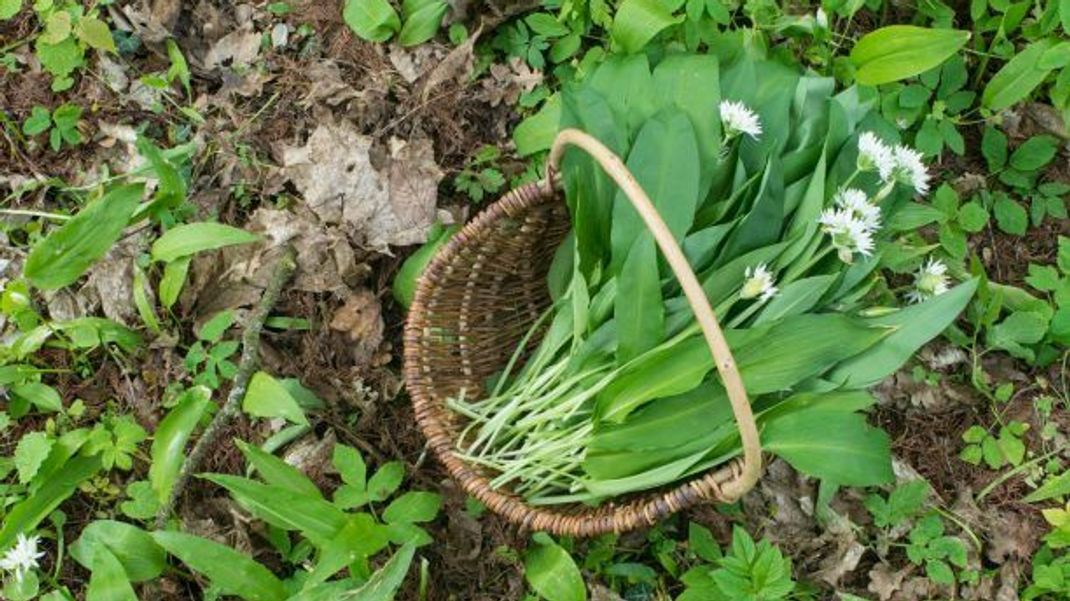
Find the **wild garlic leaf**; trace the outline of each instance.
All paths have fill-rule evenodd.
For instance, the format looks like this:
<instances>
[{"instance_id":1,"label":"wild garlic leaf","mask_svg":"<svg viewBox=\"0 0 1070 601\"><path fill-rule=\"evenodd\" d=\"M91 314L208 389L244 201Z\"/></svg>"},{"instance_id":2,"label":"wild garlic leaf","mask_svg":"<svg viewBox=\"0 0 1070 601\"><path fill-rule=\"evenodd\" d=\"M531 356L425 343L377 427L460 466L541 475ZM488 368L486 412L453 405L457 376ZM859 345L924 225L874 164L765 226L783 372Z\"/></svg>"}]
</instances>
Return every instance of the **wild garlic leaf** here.
<instances>
[{"instance_id":1,"label":"wild garlic leaf","mask_svg":"<svg viewBox=\"0 0 1070 601\"><path fill-rule=\"evenodd\" d=\"M869 486L887 483L895 479L891 466L890 443L887 433L868 425L863 414L826 410L811 410L788 414L769 421L762 430L762 444L764 449L784 459L799 471L816 478L825 479L847 486Z\"/></svg>"},{"instance_id":2,"label":"wild garlic leaf","mask_svg":"<svg viewBox=\"0 0 1070 601\"><path fill-rule=\"evenodd\" d=\"M664 3L657 0L624 0L618 8L611 29L611 37L614 43L622 48L626 53L636 53L642 50L658 33L667 28L683 21L683 16L674 17Z\"/></svg>"},{"instance_id":3,"label":"wild garlic leaf","mask_svg":"<svg viewBox=\"0 0 1070 601\"><path fill-rule=\"evenodd\" d=\"M383 42L387 40L401 28L401 22L397 13L387 0L346 0L343 9L343 18L345 22L357 35L366 40L374 42Z\"/></svg>"},{"instance_id":4,"label":"wild garlic leaf","mask_svg":"<svg viewBox=\"0 0 1070 601\"><path fill-rule=\"evenodd\" d=\"M857 69L856 77L859 82L866 85L877 85L904 79L929 70L941 64L961 48L970 37L970 32L950 29L931 29L907 25L893 25L880 28L863 36L851 49L850 59Z\"/></svg>"},{"instance_id":5,"label":"wild garlic leaf","mask_svg":"<svg viewBox=\"0 0 1070 601\"><path fill-rule=\"evenodd\" d=\"M167 558L164 551L145 530L127 523L111 520L96 520L86 526L70 549L71 555L79 564L88 569L93 569L93 559L99 550L103 549L112 553L131 582L142 582L151 580L159 576L167 566Z\"/></svg>"},{"instance_id":6,"label":"wild garlic leaf","mask_svg":"<svg viewBox=\"0 0 1070 601\"><path fill-rule=\"evenodd\" d=\"M346 523L348 516L339 509L319 496L312 496L294 492L286 488L262 483L246 478L225 474L208 474L201 477L228 490L235 500L256 517L276 527L286 530L299 532L316 544L322 544L336 536Z\"/></svg>"},{"instance_id":7,"label":"wild garlic leaf","mask_svg":"<svg viewBox=\"0 0 1070 601\"><path fill-rule=\"evenodd\" d=\"M296 493L312 497L322 496L319 488L303 473L298 468L254 445L240 441L238 441L238 445L251 468L255 469L255 473L268 484L286 489Z\"/></svg>"},{"instance_id":8,"label":"wild garlic leaf","mask_svg":"<svg viewBox=\"0 0 1070 601\"><path fill-rule=\"evenodd\" d=\"M167 501L186 456L185 449L190 437L200 421L210 401L210 392L206 387L195 386L182 393L176 401L174 406L160 422L155 431L150 453L152 460L149 470L149 481L160 503Z\"/></svg>"},{"instance_id":9,"label":"wild garlic leaf","mask_svg":"<svg viewBox=\"0 0 1070 601\"><path fill-rule=\"evenodd\" d=\"M403 23L398 36L398 42L403 46L411 46L423 43L433 38L440 27L448 7L445 1L439 0L405 0L402 5Z\"/></svg>"},{"instance_id":10,"label":"wild garlic leaf","mask_svg":"<svg viewBox=\"0 0 1070 601\"><path fill-rule=\"evenodd\" d=\"M91 574L86 591L86 601L137 601L137 597L123 566L109 548L97 548L92 557L90 570Z\"/></svg>"},{"instance_id":11,"label":"wild garlic leaf","mask_svg":"<svg viewBox=\"0 0 1070 601\"><path fill-rule=\"evenodd\" d=\"M204 538L179 532L157 531L151 535L158 544L193 570L203 575L224 593L250 601L284 601L289 596L283 583L266 568L246 555L226 546Z\"/></svg>"},{"instance_id":12,"label":"wild garlic leaf","mask_svg":"<svg viewBox=\"0 0 1070 601\"><path fill-rule=\"evenodd\" d=\"M151 250L153 261L169 262L204 251L218 249L226 246L246 244L261 240L258 235L235 227L213 222L181 224L170 229L153 243Z\"/></svg>"},{"instance_id":13,"label":"wild garlic leaf","mask_svg":"<svg viewBox=\"0 0 1070 601\"><path fill-rule=\"evenodd\" d=\"M1048 75L1053 70L1049 67L1041 67L1040 58L1057 43L1053 38L1041 38L1013 56L987 83L982 94L982 106L993 111L998 111L1009 107L1027 97Z\"/></svg>"},{"instance_id":14,"label":"wild garlic leaf","mask_svg":"<svg viewBox=\"0 0 1070 601\"><path fill-rule=\"evenodd\" d=\"M72 284L94 263L105 255L122 233L142 196L144 184L130 184L114 187L98 199L90 203L72 218L35 245L31 250L25 265L24 274L34 286L47 290L53 290Z\"/></svg>"},{"instance_id":15,"label":"wild garlic leaf","mask_svg":"<svg viewBox=\"0 0 1070 601\"><path fill-rule=\"evenodd\" d=\"M248 388L242 402L242 410L250 415L266 418L274 418L281 417L293 423L305 425L309 423L303 411L285 387L274 378L265 372L259 370L251 377Z\"/></svg>"},{"instance_id":16,"label":"wild garlic leaf","mask_svg":"<svg viewBox=\"0 0 1070 601\"><path fill-rule=\"evenodd\" d=\"M524 556L524 574L525 578L534 591L548 601L586 601L587 597L586 586L579 570L569 553L544 534L534 536L534 544L530 545Z\"/></svg>"}]
</instances>

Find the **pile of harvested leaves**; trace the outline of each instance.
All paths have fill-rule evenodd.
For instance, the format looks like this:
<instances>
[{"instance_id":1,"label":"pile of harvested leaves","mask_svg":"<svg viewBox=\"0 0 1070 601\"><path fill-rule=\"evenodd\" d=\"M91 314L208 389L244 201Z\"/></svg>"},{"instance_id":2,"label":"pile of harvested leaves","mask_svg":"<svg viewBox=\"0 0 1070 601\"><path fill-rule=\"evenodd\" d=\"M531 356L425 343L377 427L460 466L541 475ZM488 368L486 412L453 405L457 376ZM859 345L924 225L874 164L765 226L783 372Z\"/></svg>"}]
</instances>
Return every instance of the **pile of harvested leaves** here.
<instances>
[{"instance_id":1,"label":"pile of harvested leaves","mask_svg":"<svg viewBox=\"0 0 1070 601\"><path fill-rule=\"evenodd\" d=\"M723 325L757 418L763 448L807 474L838 484L864 486L892 480L888 436L867 424L861 412L875 402L865 389L897 370L920 347L951 324L972 296L977 282L969 280L949 290L943 265L932 261L928 281L913 291L914 305L897 309L894 294L871 295L878 278L874 243L910 197L928 192L927 173L919 153L894 142L894 132L876 131L875 96L855 87L834 95L834 81L742 51L729 58L677 53L652 64L644 55L609 59L583 81L563 90L561 124L589 132L620 156L645 190L685 254ZM448 406L470 421L457 443L458 456L493 471L492 487L507 487L535 504L595 502L680 481L722 464L740 453L740 439L725 389L691 308L635 209L590 158L571 150L564 161L564 187L574 226L555 257L547 282L555 303L531 330L547 327L535 354L518 366L526 341L518 345L513 361L482 391L463 391Z\"/></svg>"}]
</instances>

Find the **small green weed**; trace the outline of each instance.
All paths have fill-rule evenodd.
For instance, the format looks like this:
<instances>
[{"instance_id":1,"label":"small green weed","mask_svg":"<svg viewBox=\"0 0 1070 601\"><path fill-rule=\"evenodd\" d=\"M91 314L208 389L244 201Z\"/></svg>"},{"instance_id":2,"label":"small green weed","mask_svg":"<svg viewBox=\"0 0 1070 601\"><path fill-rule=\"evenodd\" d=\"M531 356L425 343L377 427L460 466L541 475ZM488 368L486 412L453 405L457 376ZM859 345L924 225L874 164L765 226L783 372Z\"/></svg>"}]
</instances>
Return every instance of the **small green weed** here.
<instances>
[{"instance_id":1,"label":"small green weed","mask_svg":"<svg viewBox=\"0 0 1070 601\"><path fill-rule=\"evenodd\" d=\"M64 144L68 146L77 146L83 142L83 138L78 128L78 124L82 114L82 108L70 103L66 103L54 109L50 114L48 109L39 105L33 107L31 114L23 123L22 131L25 135L33 137L46 132L49 132L49 144L53 151L58 152Z\"/></svg>"},{"instance_id":2,"label":"small green weed","mask_svg":"<svg viewBox=\"0 0 1070 601\"><path fill-rule=\"evenodd\" d=\"M465 168L455 177L453 185L456 190L464 193L474 202L482 202L487 195L493 194L501 190L505 183L505 179L502 173L493 165L501 156L500 150L496 147L487 145L481 148Z\"/></svg>"},{"instance_id":3,"label":"small green weed","mask_svg":"<svg viewBox=\"0 0 1070 601\"><path fill-rule=\"evenodd\" d=\"M745 530L737 526L733 530L731 546L720 558L711 538L699 530L692 530L692 548L711 564L692 568L681 579L688 588L676 601L697 601L711 599L751 599L757 601L774 601L789 598L796 586L792 576L792 564L790 558L785 558L778 549L765 540L756 543Z\"/></svg>"}]
</instances>

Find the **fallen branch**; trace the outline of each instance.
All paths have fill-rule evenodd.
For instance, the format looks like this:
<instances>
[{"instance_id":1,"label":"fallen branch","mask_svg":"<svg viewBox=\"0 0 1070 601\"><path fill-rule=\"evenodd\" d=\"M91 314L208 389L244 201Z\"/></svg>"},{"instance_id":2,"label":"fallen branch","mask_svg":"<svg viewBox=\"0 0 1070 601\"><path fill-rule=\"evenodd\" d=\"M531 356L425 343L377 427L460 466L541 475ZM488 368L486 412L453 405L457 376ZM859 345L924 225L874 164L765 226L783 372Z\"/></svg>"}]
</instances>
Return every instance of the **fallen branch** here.
<instances>
[{"instance_id":1,"label":"fallen branch","mask_svg":"<svg viewBox=\"0 0 1070 601\"><path fill-rule=\"evenodd\" d=\"M260 336L265 320L277 301L282 288L292 275L296 267L294 247L287 247L277 262L268 285L255 309L250 315L242 335L242 352L236 376L225 403L205 430L184 462L166 503L159 508L156 517L156 528L162 528L174 509L190 478L199 468L208 451L213 448L226 427L238 413L250 379L258 364Z\"/></svg>"}]
</instances>

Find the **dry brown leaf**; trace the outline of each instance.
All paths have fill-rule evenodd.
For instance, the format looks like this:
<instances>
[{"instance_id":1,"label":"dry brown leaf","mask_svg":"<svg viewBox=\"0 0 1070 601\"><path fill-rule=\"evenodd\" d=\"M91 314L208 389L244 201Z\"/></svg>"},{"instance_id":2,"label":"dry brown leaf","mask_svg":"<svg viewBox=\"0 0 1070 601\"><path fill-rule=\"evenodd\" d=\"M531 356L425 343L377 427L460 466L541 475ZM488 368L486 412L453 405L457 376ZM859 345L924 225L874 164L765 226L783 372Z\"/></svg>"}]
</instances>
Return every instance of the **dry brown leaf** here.
<instances>
[{"instance_id":1,"label":"dry brown leaf","mask_svg":"<svg viewBox=\"0 0 1070 601\"><path fill-rule=\"evenodd\" d=\"M446 54L442 47L432 43L418 45L414 48L408 49L395 45L391 46L388 56L390 62L401 77L409 84L416 82L420 77L431 70L432 66L440 63Z\"/></svg>"},{"instance_id":2,"label":"dry brown leaf","mask_svg":"<svg viewBox=\"0 0 1070 601\"><path fill-rule=\"evenodd\" d=\"M263 91L263 86L274 78L271 74L255 70L246 70L240 73L226 68L222 74L223 83L216 97L232 94L250 98L259 96Z\"/></svg>"},{"instance_id":3,"label":"dry brown leaf","mask_svg":"<svg viewBox=\"0 0 1070 601\"><path fill-rule=\"evenodd\" d=\"M371 217L389 202L388 183L372 165L370 155L372 139L359 133L350 123L344 121L338 124L317 126L304 147L287 147L283 152L284 175L298 187L308 207L326 224L370 223Z\"/></svg>"},{"instance_id":4,"label":"dry brown leaf","mask_svg":"<svg viewBox=\"0 0 1070 601\"><path fill-rule=\"evenodd\" d=\"M305 94L299 104L306 109L310 108L314 103L322 102L333 108L349 100L360 97L360 93L350 85L342 80L341 70L335 61L328 59L312 62L303 73L307 80L307 86Z\"/></svg>"},{"instance_id":5,"label":"dry brown leaf","mask_svg":"<svg viewBox=\"0 0 1070 601\"><path fill-rule=\"evenodd\" d=\"M377 297L370 290L362 289L350 295L345 304L336 310L329 325L332 330L346 333L349 339L354 343L352 349L356 363L360 365L368 363L382 342L385 325L381 315L381 306Z\"/></svg>"},{"instance_id":6,"label":"dry brown leaf","mask_svg":"<svg viewBox=\"0 0 1070 601\"><path fill-rule=\"evenodd\" d=\"M428 73L421 84L420 96L422 101L426 102L433 90L443 83L452 80L459 80L462 84L470 78L474 68L474 45L479 38L483 30L481 25L477 30L472 33L466 41L456 47Z\"/></svg>"},{"instance_id":7,"label":"dry brown leaf","mask_svg":"<svg viewBox=\"0 0 1070 601\"><path fill-rule=\"evenodd\" d=\"M1021 567L1017 564L1011 563L1007 563L1001 566L999 573L1000 579L1000 586L994 598L994 601L1019 601L1018 589L1021 578Z\"/></svg>"},{"instance_id":8,"label":"dry brown leaf","mask_svg":"<svg viewBox=\"0 0 1070 601\"><path fill-rule=\"evenodd\" d=\"M432 142L428 137L408 142L392 136L389 142L391 159L389 186L391 207L397 222L397 230L393 237L401 241L396 244L407 244L425 241L429 225L435 221L436 213L437 187L444 174L435 162Z\"/></svg>"},{"instance_id":9,"label":"dry brown leaf","mask_svg":"<svg viewBox=\"0 0 1070 601\"><path fill-rule=\"evenodd\" d=\"M325 435L321 438L313 433L306 435L289 446L283 456L283 460L300 471L314 481L321 481L323 476L332 465L331 457L337 441L333 430L328 430Z\"/></svg>"},{"instance_id":10,"label":"dry brown leaf","mask_svg":"<svg viewBox=\"0 0 1070 601\"><path fill-rule=\"evenodd\" d=\"M306 208L299 206L292 211L260 208L250 218L246 228L264 236L263 244L228 247L217 253L203 253L194 258L187 286L183 289L182 306L196 306L197 315L211 315L218 311L251 305L256 302L269 277L274 258L284 244L293 245L297 253L297 268L289 288L309 292L348 292L350 284L359 278L362 265L357 259L345 236L338 227L325 225Z\"/></svg>"},{"instance_id":11,"label":"dry brown leaf","mask_svg":"<svg viewBox=\"0 0 1070 601\"><path fill-rule=\"evenodd\" d=\"M543 81L544 75L539 71L534 71L521 59L514 57L506 64L496 63L489 68L489 77L482 80L482 90L478 96L492 106L497 106L503 102L508 105L515 105L521 94L532 90Z\"/></svg>"},{"instance_id":12,"label":"dry brown leaf","mask_svg":"<svg viewBox=\"0 0 1070 601\"><path fill-rule=\"evenodd\" d=\"M1037 102L1030 102L1023 105L1023 112L1025 117L1034 123L1039 133L1051 134L1059 137L1066 141L1070 136L1070 131L1067 124L1063 122L1063 114L1058 110L1049 104Z\"/></svg>"},{"instance_id":13,"label":"dry brown leaf","mask_svg":"<svg viewBox=\"0 0 1070 601\"><path fill-rule=\"evenodd\" d=\"M203 59L205 69L214 69L222 66L239 67L247 66L255 62L259 56L260 50L261 36L249 26L229 33L221 38L208 50Z\"/></svg>"},{"instance_id":14,"label":"dry brown leaf","mask_svg":"<svg viewBox=\"0 0 1070 601\"><path fill-rule=\"evenodd\" d=\"M893 598L896 601L919 601L945 597L939 594L942 589L925 576L916 576L908 579L903 582L898 592Z\"/></svg>"},{"instance_id":15,"label":"dry brown leaf","mask_svg":"<svg viewBox=\"0 0 1070 601\"><path fill-rule=\"evenodd\" d=\"M589 584L590 590L590 597L591 601L623 601L625 599L610 589L600 584L594 583Z\"/></svg>"},{"instance_id":16,"label":"dry brown leaf","mask_svg":"<svg viewBox=\"0 0 1070 601\"><path fill-rule=\"evenodd\" d=\"M952 186L960 197L968 197L979 191L986 189L988 184L987 177L983 174L967 172L961 175L952 181Z\"/></svg>"},{"instance_id":17,"label":"dry brown leaf","mask_svg":"<svg viewBox=\"0 0 1070 601\"><path fill-rule=\"evenodd\" d=\"M804 498L809 501L811 485L784 461L777 459L768 465L760 483L761 492L774 512L774 520L777 525L776 532L786 537L789 533L812 529L816 522L812 514L807 512L807 507L812 508L812 503L803 502Z\"/></svg>"},{"instance_id":18,"label":"dry brown leaf","mask_svg":"<svg viewBox=\"0 0 1070 601\"><path fill-rule=\"evenodd\" d=\"M1027 563L1039 545L1039 539L1040 532L1021 515L1011 512L1001 512L997 516L995 508L990 508L984 524L989 544L986 551L987 557L996 564L1003 564L1009 562L1022 562Z\"/></svg>"},{"instance_id":19,"label":"dry brown leaf","mask_svg":"<svg viewBox=\"0 0 1070 601\"><path fill-rule=\"evenodd\" d=\"M835 543L836 547L833 553L822 560L820 569L816 575L822 580L832 586L837 586L845 576L856 569L866 550L865 546L859 543L855 538L853 531L849 531L845 534L836 536Z\"/></svg>"},{"instance_id":20,"label":"dry brown leaf","mask_svg":"<svg viewBox=\"0 0 1070 601\"><path fill-rule=\"evenodd\" d=\"M448 518L447 527L447 540L451 551L467 561L473 561L478 557L483 548L483 532L481 523L464 511L450 511L446 514Z\"/></svg>"},{"instance_id":21,"label":"dry brown leaf","mask_svg":"<svg viewBox=\"0 0 1070 601\"><path fill-rule=\"evenodd\" d=\"M162 17L167 17L169 11L163 10L159 15L137 3L128 3L122 7L113 9L112 5L108 7L113 23L122 23L121 29L126 29L126 26L137 32L140 38L146 42L155 43L161 43L172 35L171 31L163 21Z\"/></svg>"},{"instance_id":22,"label":"dry brown leaf","mask_svg":"<svg viewBox=\"0 0 1070 601\"><path fill-rule=\"evenodd\" d=\"M143 82L139 79L135 79L130 84L129 90L125 97L143 109L149 111L153 111L158 110L162 96L162 91Z\"/></svg>"},{"instance_id":23,"label":"dry brown leaf","mask_svg":"<svg viewBox=\"0 0 1070 601\"><path fill-rule=\"evenodd\" d=\"M870 580L867 590L878 595L879 601L888 601L899 590L903 583L905 577L913 570L909 567L898 571L892 569L888 564L882 563L878 563L870 570L869 575Z\"/></svg>"},{"instance_id":24,"label":"dry brown leaf","mask_svg":"<svg viewBox=\"0 0 1070 601\"><path fill-rule=\"evenodd\" d=\"M167 31L173 31L181 12L183 4L181 0L152 0L150 21L155 25Z\"/></svg>"},{"instance_id":25,"label":"dry brown leaf","mask_svg":"<svg viewBox=\"0 0 1070 601\"><path fill-rule=\"evenodd\" d=\"M111 59L107 53L100 53L97 55L98 61L98 69L101 77L105 83L113 92L120 93L124 92L129 85L130 81L125 69L121 64Z\"/></svg>"},{"instance_id":26,"label":"dry brown leaf","mask_svg":"<svg viewBox=\"0 0 1070 601\"><path fill-rule=\"evenodd\" d=\"M443 175L434 162L430 140L392 141L392 155L383 159L386 164L378 168L372 163L373 139L359 133L350 122L318 126L303 147L283 148L283 176L293 182L301 193L308 207L326 224L343 226L348 234L377 250L385 251L389 245L410 245L424 242L428 231L434 222L437 186Z\"/></svg>"},{"instance_id":27,"label":"dry brown leaf","mask_svg":"<svg viewBox=\"0 0 1070 601\"><path fill-rule=\"evenodd\" d=\"M312 292L340 291L346 289L348 282L353 278L359 265L351 248L343 235L337 228L325 226L317 221L307 210L287 211L261 208L257 210L250 219L249 229L263 233L273 247L288 243L295 245L298 267L292 285L296 289Z\"/></svg>"},{"instance_id":28,"label":"dry brown leaf","mask_svg":"<svg viewBox=\"0 0 1070 601\"><path fill-rule=\"evenodd\" d=\"M924 381L918 382L908 370L902 370L885 379L872 390L875 397L883 404L902 409L919 407L929 412L945 412L964 405L973 405L976 401L975 393L968 388L959 386L949 378L941 378L937 384L932 385Z\"/></svg>"},{"instance_id":29,"label":"dry brown leaf","mask_svg":"<svg viewBox=\"0 0 1070 601\"><path fill-rule=\"evenodd\" d=\"M273 48L279 48L284 47L287 45L289 38L289 27L284 23L278 23L273 26L270 36Z\"/></svg>"},{"instance_id":30,"label":"dry brown leaf","mask_svg":"<svg viewBox=\"0 0 1070 601\"><path fill-rule=\"evenodd\" d=\"M95 298L105 316L115 321L131 326L136 320L136 311L133 299L133 273L134 263L138 255L147 251L148 245L148 236L144 234L125 238L111 248L105 257L90 268L85 285L80 289L80 295ZM151 301L153 297L151 289L145 289Z\"/></svg>"},{"instance_id":31,"label":"dry brown leaf","mask_svg":"<svg viewBox=\"0 0 1070 601\"><path fill-rule=\"evenodd\" d=\"M54 291L46 291L44 295L49 317L55 321L66 321L82 317L92 313L96 308L95 304L83 295L71 291L66 288Z\"/></svg>"}]
</instances>

